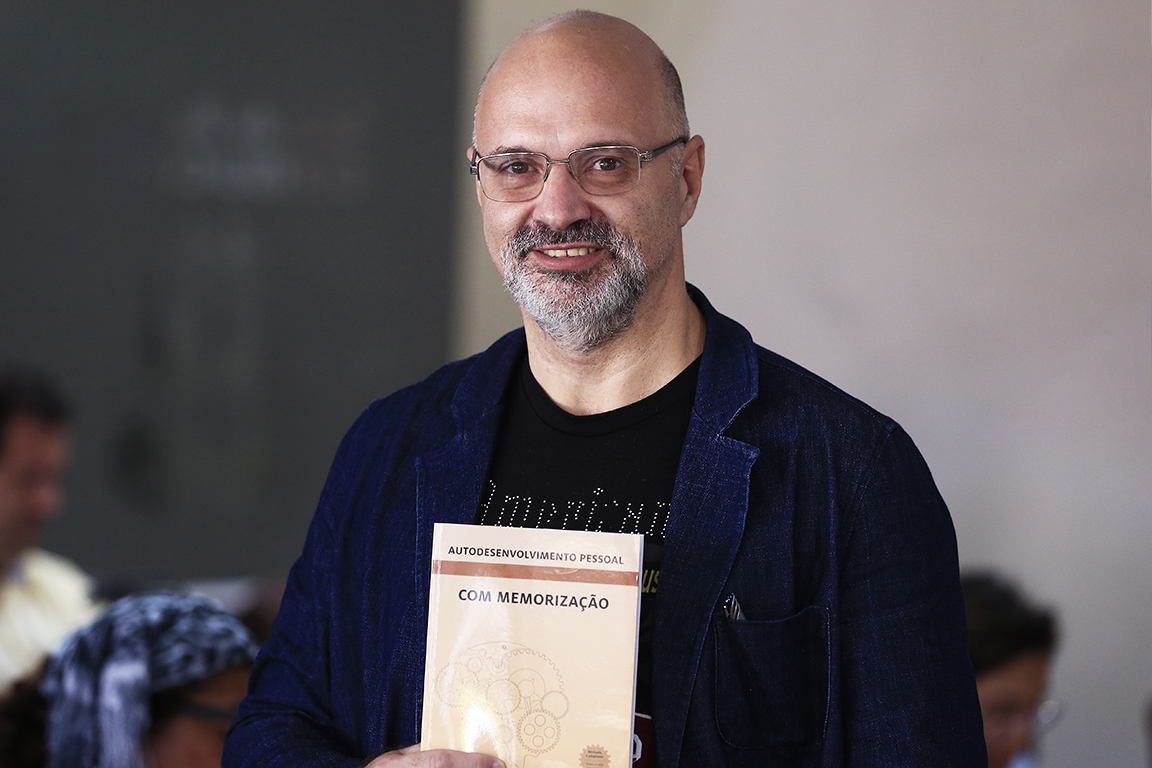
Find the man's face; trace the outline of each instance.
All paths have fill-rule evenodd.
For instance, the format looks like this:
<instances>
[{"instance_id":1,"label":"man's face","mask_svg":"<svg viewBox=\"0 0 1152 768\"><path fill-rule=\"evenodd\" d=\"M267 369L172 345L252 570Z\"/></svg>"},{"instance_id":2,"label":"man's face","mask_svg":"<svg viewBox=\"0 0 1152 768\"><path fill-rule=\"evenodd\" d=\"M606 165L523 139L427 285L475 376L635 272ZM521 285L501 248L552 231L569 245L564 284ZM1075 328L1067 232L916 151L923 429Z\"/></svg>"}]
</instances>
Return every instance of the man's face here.
<instances>
[{"instance_id":1,"label":"man's face","mask_svg":"<svg viewBox=\"0 0 1152 768\"><path fill-rule=\"evenodd\" d=\"M0 446L0 568L7 568L18 554L38 541L47 522L59 511L62 501L62 481L70 455L70 441L66 427L45 422L31 416L17 415L9 421Z\"/></svg>"},{"instance_id":2,"label":"man's face","mask_svg":"<svg viewBox=\"0 0 1152 768\"><path fill-rule=\"evenodd\" d=\"M985 736L990 768L1006 768L1014 756L1032 741L1036 712L1046 690L1051 658L1048 653L1030 650L997 667L978 676L976 681L979 699L984 720Z\"/></svg>"},{"instance_id":3,"label":"man's face","mask_svg":"<svg viewBox=\"0 0 1152 768\"><path fill-rule=\"evenodd\" d=\"M542 191L534 200L513 203L491 201L478 189L488 249L519 304L561 346L582 351L599 345L629 326L651 282L667 274L674 259L679 258L684 196L680 179L673 173L680 146L644 164L637 187L619 195L599 196L586 193L562 165L553 166ZM641 67L619 50L558 36L525 44L504 57L491 72L476 110L476 145L481 155L512 151L540 152L555 160L588 146L631 145L645 152L675 139L668 121L663 85L655 68L645 61Z\"/></svg>"}]
</instances>

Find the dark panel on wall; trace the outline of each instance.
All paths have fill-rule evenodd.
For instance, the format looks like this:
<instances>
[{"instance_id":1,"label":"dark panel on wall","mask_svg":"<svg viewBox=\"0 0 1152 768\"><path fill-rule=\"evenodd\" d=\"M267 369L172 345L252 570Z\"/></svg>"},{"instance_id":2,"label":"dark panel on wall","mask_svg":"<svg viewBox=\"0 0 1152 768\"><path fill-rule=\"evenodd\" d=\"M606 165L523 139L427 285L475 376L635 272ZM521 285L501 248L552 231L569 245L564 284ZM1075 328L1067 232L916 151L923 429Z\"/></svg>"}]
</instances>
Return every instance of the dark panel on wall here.
<instances>
[{"instance_id":1,"label":"dark panel on wall","mask_svg":"<svg viewBox=\"0 0 1152 768\"><path fill-rule=\"evenodd\" d=\"M446 355L453 174L461 172L461 148L452 145L456 118L459 0L419 2L25 2L0 3L0 357L34 361L56 371L78 408L76 457L66 509L45 543L103 577L220 577L277 571L296 557L339 436L369 401L428 374Z\"/></svg>"}]
</instances>

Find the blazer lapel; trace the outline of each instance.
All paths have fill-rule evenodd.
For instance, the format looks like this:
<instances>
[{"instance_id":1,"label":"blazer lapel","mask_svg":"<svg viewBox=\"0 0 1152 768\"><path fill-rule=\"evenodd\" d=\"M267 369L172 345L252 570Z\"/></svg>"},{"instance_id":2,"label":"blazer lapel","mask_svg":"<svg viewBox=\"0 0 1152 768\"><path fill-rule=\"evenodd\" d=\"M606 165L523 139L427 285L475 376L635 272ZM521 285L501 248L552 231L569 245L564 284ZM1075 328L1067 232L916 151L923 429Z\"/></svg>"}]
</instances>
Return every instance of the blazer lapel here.
<instances>
[{"instance_id":1,"label":"blazer lapel","mask_svg":"<svg viewBox=\"0 0 1152 768\"><path fill-rule=\"evenodd\" d=\"M661 569L653 646L653 724L656 735L657 763L664 768L676 768L681 751L690 703L708 627L740 546L748 509L751 470L760 452L756 447L724 435L741 410L759 394L758 360L755 346L745 328L716 312L698 290L689 284L688 291L705 316L707 332L693 414L677 474Z\"/></svg>"},{"instance_id":2,"label":"blazer lapel","mask_svg":"<svg viewBox=\"0 0 1152 768\"><path fill-rule=\"evenodd\" d=\"M677 765L694 684L708 626L735 558L742 537L747 510L750 472L758 453L754 447L716 434L710 427L694 417L683 452L666 537L660 580L654 648L654 708L653 717L659 766L673 768Z\"/></svg>"},{"instance_id":3,"label":"blazer lapel","mask_svg":"<svg viewBox=\"0 0 1152 768\"><path fill-rule=\"evenodd\" d=\"M445 446L418 456L415 461L416 481L416 539L414 573L414 605L413 622L409 628L413 662L409 675L407 690L417 692L412 698L415 710L413 722L419 727L421 718L432 541L435 523L474 524L498 430L504 389L524 346L523 333L522 329L506 335L478 359L461 381L454 396L451 407L457 432Z\"/></svg>"}]
</instances>

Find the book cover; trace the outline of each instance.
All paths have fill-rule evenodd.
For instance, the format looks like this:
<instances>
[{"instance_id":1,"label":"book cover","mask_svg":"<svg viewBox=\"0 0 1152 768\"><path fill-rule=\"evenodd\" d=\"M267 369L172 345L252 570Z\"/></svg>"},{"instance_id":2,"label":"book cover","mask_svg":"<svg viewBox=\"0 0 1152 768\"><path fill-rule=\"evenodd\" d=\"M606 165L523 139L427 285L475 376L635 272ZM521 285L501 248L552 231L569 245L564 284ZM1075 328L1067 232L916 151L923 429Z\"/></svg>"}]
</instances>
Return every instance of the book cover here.
<instances>
[{"instance_id":1,"label":"book cover","mask_svg":"<svg viewBox=\"0 0 1152 768\"><path fill-rule=\"evenodd\" d=\"M643 539L641 535L448 524L436 524L434 531L422 721L422 748L481 752L501 758L511 768L626 768L630 767Z\"/></svg>"}]
</instances>

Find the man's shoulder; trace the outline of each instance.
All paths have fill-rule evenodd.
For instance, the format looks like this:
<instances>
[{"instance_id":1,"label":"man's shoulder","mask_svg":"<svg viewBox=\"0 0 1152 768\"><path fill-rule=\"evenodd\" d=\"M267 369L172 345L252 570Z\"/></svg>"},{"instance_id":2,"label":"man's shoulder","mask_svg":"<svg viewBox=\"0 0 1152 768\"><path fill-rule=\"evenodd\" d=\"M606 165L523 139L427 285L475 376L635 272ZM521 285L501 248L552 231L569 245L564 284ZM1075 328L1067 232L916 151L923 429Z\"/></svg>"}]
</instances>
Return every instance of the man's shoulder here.
<instances>
[{"instance_id":1,"label":"man's shoulder","mask_svg":"<svg viewBox=\"0 0 1152 768\"><path fill-rule=\"evenodd\" d=\"M76 564L64 557L33 547L23 552L16 562L6 582L6 588L17 590L28 600L38 604L54 606L57 610L76 615L77 620L90 618L95 609L91 597L94 585L93 579Z\"/></svg>"},{"instance_id":2,"label":"man's shoulder","mask_svg":"<svg viewBox=\"0 0 1152 768\"><path fill-rule=\"evenodd\" d=\"M37 548L31 548L20 555L0 590L0 672L0 684L5 684L32 671L44 656L75 629L94 619L102 607L91 599L92 579L77 566L65 558Z\"/></svg>"},{"instance_id":3,"label":"man's shoulder","mask_svg":"<svg viewBox=\"0 0 1152 768\"><path fill-rule=\"evenodd\" d=\"M421 381L411 384L372 402L365 411L366 415L377 418L388 418L402 413L425 412L431 415L449 415L454 404L459 408L483 407L494 404L501 397L504 384L512 366L525 347L523 328L507 333L482 352L443 365Z\"/></svg>"},{"instance_id":4,"label":"man's shoulder","mask_svg":"<svg viewBox=\"0 0 1152 768\"><path fill-rule=\"evenodd\" d=\"M68 588L78 587L86 590L92 585L91 577L72 561L60 555L52 553L36 547L32 547L22 553L18 561L16 578L30 582L48 583Z\"/></svg>"},{"instance_id":5,"label":"man's shoulder","mask_svg":"<svg viewBox=\"0 0 1152 768\"><path fill-rule=\"evenodd\" d=\"M898 426L892 420L832 383L802 366L756 343L748 329L740 323L716 310L698 288L688 285L689 294L704 313L708 329L700 383L712 390L705 397L707 415L719 430L751 417L790 421L801 419L846 419L866 428L889 432Z\"/></svg>"},{"instance_id":6,"label":"man's shoulder","mask_svg":"<svg viewBox=\"0 0 1152 768\"><path fill-rule=\"evenodd\" d=\"M704 400L709 404L716 427L737 427L742 422L774 423L787 427L801 428L802 423L838 423L881 434L889 433L898 427L894 421L826 379L787 358L756 343L747 329L738 322L716 311L699 292L695 291L695 298L705 312L710 336L706 343L706 364L701 373L701 385L714 389Z\"/></svg>"},{"instance_id":7,"label":"man's shoulder","mask_svg":"<svg viewBox=\"0 0 1152 768\"><path fill-rule=\"evenodd\" d=\"M808 369L779 354L756 344L756 354L759 365L759 396L768 407L779 408L800 415L817 413L855 420L865 425L887 432L898 426L894 420L848 392Z\"/></svg>"},{"instance_id":8,"label":"man's shoulder","mask_svg":"<svg viewBox=\"0 0 1152 768\"><path fill-rule=\"evenodd\" d=\"M445 442L455 435L459 427L498 405L510 373L524 348L523 329L506 334L483 352L443 365L421 381L406 386L369 404L346 434L341 449L342 456L373 454L385 449L409 444L427 446Z\"/></svg>"}]
</instances>

